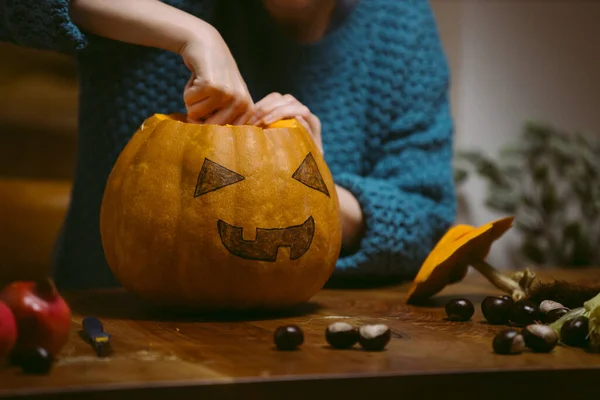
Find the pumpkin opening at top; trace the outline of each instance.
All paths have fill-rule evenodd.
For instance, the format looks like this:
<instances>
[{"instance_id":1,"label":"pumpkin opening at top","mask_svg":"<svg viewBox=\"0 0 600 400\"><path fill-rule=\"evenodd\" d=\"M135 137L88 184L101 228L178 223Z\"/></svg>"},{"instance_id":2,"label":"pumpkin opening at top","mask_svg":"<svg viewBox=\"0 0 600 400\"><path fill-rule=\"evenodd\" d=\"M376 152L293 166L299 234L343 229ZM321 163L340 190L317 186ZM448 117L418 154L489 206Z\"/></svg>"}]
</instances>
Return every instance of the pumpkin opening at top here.
<instances>
[{"instance_id":1,"label":"pumpkin opening at top","mask_svg":"<svg viewBox=\"0 0 600 400\"><path fill-rule=\"evenodd\" d=\"M106 259L115 276L124 288L147 300L162 306L205 310L276 309L288 308L308 300L322 288L333 272L341 247L341 222L338 199L331 174L317 147L304 127L294 119L279 121L266 127L219 125L188 123L185 114L156 114L144 121L120 154L108 179L101 208L100 229Z\"/></svg>"}]
</instances>

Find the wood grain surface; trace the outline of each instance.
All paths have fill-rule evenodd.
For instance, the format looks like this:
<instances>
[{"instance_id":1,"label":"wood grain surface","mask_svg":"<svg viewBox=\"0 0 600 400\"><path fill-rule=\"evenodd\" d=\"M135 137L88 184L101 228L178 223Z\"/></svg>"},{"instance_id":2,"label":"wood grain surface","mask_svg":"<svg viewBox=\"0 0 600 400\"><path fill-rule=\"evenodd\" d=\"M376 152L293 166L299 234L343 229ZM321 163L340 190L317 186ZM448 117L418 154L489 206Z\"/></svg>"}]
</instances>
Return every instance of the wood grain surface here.
<instances>
[{"instance_id":1,"label":"wood grain surface","mask_svg":"<svg viewBox=\"0 0 600 400\"><path fill-rule=\"evenodd\" d=\"M373 289L326 289L300 308L283 315L173 316L151 309L129 295L117 290L65 294L74 311L71 339L48 376L26 376L13 367L0 371L0 397L39 398L127 398L164 399L167 395L176 398L320 398L351 399L377 395L425 398L440 396L447 398L560 398L572 394L574 400L595 389L600 372L600 354L592 354L580 349L559 346L550 354L538 354L527 351L521 355L503 356L493 353L491 343L494 334L507 327L487 325L481 313L480 302L486 295L501 294L476 273L472 273L463 282L447 288L426 305L410 306L405 304L407 284ZM324 337L325 328L336 320L358 324L385 323L393 330L392 338L384 352L368 352L360 349L336 350L329 348ZM104 359L98 358L78 334L81 318L86 315L98 316L112 335L113 355ZM285 352L274 350L272 332L282 324L298 324L305 332L305 342L299 351ZM477 307L473 320L466 322L445 321L444 303L457 296L469 298ZM544 280L550 277L572 281L600 280L600 269L554 270L536 273Z\"/></svg>"}]
</instances>

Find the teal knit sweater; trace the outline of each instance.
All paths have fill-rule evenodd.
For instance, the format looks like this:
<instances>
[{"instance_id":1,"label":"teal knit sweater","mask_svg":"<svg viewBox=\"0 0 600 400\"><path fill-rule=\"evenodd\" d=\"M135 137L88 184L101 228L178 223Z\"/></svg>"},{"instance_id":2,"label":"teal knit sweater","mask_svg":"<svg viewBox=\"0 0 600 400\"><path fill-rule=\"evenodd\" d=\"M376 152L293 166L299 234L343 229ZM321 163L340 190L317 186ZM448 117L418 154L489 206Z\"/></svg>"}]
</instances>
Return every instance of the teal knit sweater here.
<instances>
[{"instance_id":1,"label":"teal knit sweater","mask_svg":"<svg viewBox=\"0 0 600 400\"><path fill-rule=\"evenodd\" d=\"M316 44L296 44L280 33L259 0L170 0L165 2L195 15L216 27L227 42L255 101L272 92L291 93L321 119L325 156L336 183L352 192L362 206L366 229L358 252L340 255L334 276L360 278L411 279L435 243L454 221L456 204L452 170L452 122L448 100L449 71L431 10L427 0L361 0L344 21ZM69 19L68 0L0 0L0 39L25 46L72 54L78 62L80 94L78 152L71 202L56 248L54 270L57 285L62 288L92 288L118 285L106 264L99 233L99 211L107 178L119 153L145 118L155 113L186 112L181 95L190 74L178 55L164 51L117 42L87 34L79 30Z\"/></svg>"}]
</instances>

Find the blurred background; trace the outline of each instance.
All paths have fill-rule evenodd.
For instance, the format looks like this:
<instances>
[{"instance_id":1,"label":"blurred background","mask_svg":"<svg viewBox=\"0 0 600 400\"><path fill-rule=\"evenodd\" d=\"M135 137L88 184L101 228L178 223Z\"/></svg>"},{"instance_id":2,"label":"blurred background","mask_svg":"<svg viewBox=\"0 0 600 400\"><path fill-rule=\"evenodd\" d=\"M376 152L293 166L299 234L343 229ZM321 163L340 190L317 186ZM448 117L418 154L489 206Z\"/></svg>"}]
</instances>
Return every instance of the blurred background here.
<instances>
[{"instance_id":1,"label":"blurred background","mask_svg":"<svg viewBox=\"0 0 600 400\"><path fill-rule=\"evenodd\" d=\"M600 230L600 147L596 142L600 137L600 24L600 3L580 1L431 0L452 71L452 103L456 126L456 176L460 199L458 222L479 225L504 215L517 215L519 224L494 245L487 260L499 268L516 268L526 264L557 265L569 268L585 265L600 265L598 245ZM53 244L68 204L77 140L77 85L75 63L69 58L61 55L0 44L0 190L0 282L48 270Z\"/></svg>"}]
</instances>

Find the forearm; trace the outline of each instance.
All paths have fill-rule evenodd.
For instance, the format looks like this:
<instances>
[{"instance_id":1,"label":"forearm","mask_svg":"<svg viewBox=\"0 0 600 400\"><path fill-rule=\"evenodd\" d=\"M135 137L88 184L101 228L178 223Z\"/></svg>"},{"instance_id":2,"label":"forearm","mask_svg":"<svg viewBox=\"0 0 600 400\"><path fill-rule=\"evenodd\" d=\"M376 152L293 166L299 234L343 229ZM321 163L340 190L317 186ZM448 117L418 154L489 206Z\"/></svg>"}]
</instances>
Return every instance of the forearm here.
<instances>
[{"instance_id":1,"label":"forearm","mask_svg":"<svg viewBox=\"0 0 600 400\"><path fill-rule=\"evenodd\" d=\"M70 12L72 21L83 30L103 37L138 45L158 48L178 53L181 49L191 38L214 34L215 30L211 25L192 15L156 0L71 0Z\"/></svg>"},{"instance_id":2,"label":"forearm","mask_svg":"<svg viewBox=\"0 0 600 400\"><path fill-rule=\"evenodd\" d=\"M358 201L351 192L340 186L336 185L336 189L339 197L341 215L342 219L342 247L345 252L354 252L359 248L360 241L364 234L364 219L361 207Z\"/></svg>"}]
</instances>

